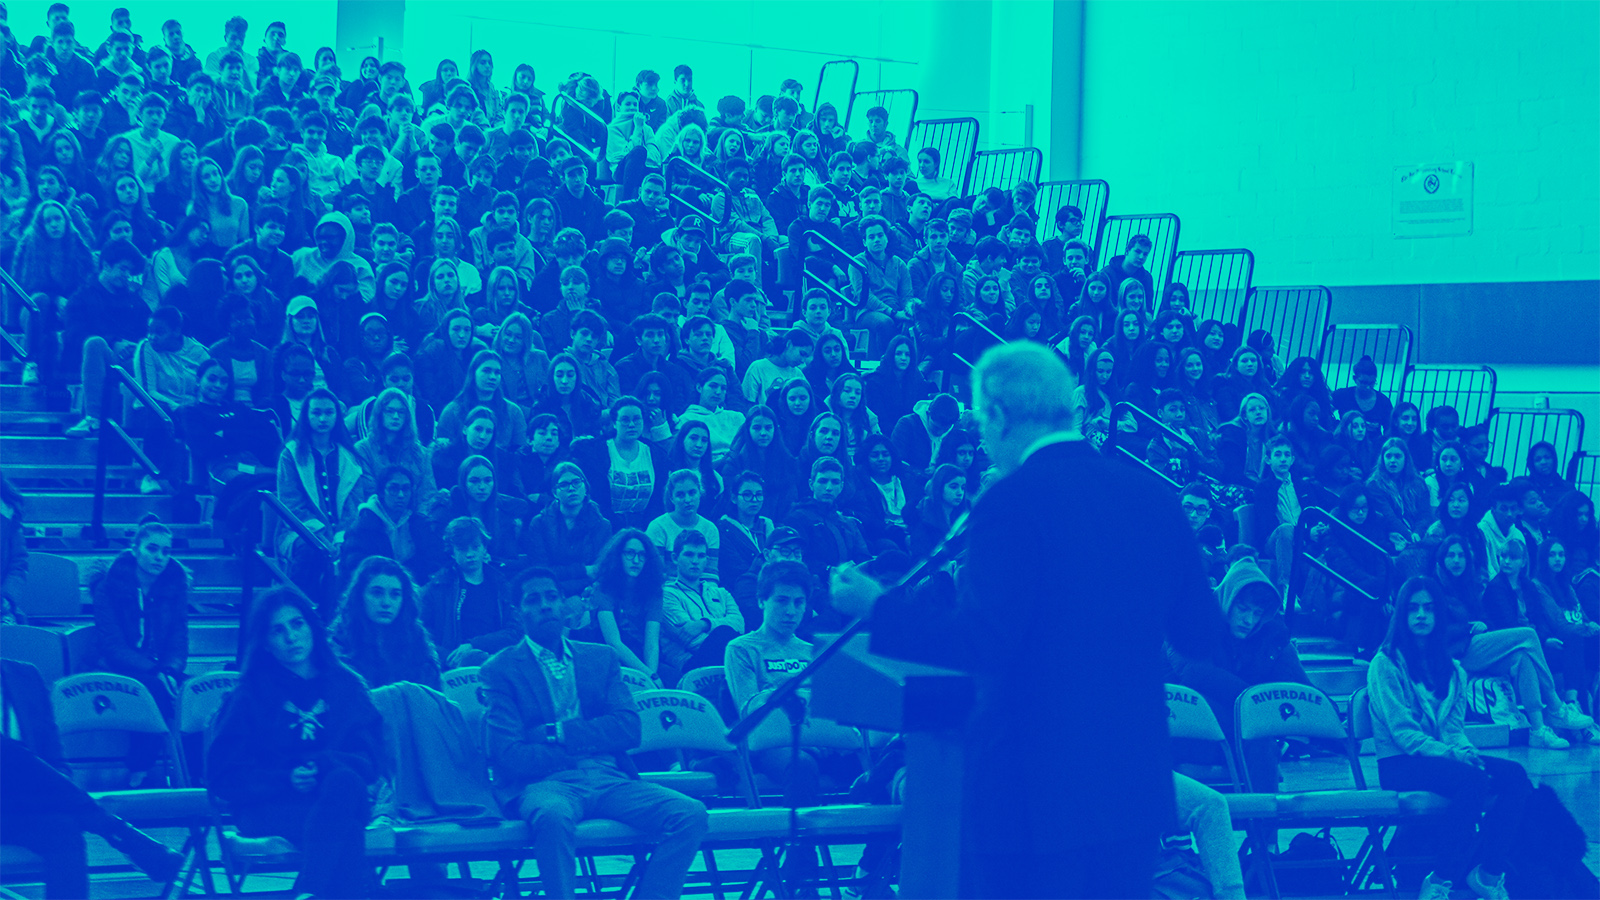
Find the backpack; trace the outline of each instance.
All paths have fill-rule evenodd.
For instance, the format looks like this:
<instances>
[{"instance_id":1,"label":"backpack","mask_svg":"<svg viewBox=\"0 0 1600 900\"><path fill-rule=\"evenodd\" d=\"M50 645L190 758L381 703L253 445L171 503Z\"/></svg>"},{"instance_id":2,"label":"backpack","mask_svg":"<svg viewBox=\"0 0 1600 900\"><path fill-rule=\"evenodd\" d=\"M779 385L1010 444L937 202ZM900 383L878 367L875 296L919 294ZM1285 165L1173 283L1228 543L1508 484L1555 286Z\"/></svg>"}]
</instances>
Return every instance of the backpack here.
<instances>
[{"instance_id":1,"label":"backpack","mask_svg":"<svg viewBox=\"0 0 1600 900\"><path fill-rule=\"evenodd\" d=\"M1513 840L1506 876L1506 889L1513 897L1541 897L1600 898L1600 882L1583 862L1587 846L1586 834L1551 786L1542 785L1535 788L1528 798L1520 825Z\"/></svg>"},{"instance_id":2,"label":"backpack","mask_svg":"<svg viewBox=\"0 0 1600 900\"><path fill-rule=\"evenodd\" d=\"M1292 838L1288 847L1277 855L1277 862L1318 862L1327 864L1309 868L1275 868L1276 879L1281 893L1286 896L1339 896L1345 893L1342 863L1344 859L1329 829L1325 828L1315 832L1301 832Z\"/></svg>"}]
</instances>

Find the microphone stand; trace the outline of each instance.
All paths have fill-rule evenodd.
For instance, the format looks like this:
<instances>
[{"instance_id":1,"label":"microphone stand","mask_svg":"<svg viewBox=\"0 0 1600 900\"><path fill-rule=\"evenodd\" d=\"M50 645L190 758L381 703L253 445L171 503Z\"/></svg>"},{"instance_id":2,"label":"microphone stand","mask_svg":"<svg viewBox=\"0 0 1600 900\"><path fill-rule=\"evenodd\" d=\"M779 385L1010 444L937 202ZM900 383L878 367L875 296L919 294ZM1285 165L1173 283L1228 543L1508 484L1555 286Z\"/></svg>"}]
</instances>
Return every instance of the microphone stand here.
<instances>
[{"instance_id":1,"label":"microphone stand","mask_svg":"<svg viewBox=\"0 0 1600 900\"><path fill-rule=\"evenodd\" d=\"M727 740L734 745L743 743L754 729L779 707L791 708L791 750L790 773L797 764L800 751L804 707L797 696L802 686L810 680L818 669L841 650L843 646L864 630L869 620L863 617L853 621L818 652L806 666L772 692L763 704L743 717L728 731ZM919 580L929 571L946 561L957 549L955 545L967 528L969 512L961 515L952 525L949 531L931 553L884 590L884 595L906 588ZM787 791L791 797L788 843L791 854L797 849L799 829L797 799L792 791ZM783 869L780 865L779 874L780 894L786 896ZM797 709L802 715L794 715Z\"/></svg>"}]
</instances>

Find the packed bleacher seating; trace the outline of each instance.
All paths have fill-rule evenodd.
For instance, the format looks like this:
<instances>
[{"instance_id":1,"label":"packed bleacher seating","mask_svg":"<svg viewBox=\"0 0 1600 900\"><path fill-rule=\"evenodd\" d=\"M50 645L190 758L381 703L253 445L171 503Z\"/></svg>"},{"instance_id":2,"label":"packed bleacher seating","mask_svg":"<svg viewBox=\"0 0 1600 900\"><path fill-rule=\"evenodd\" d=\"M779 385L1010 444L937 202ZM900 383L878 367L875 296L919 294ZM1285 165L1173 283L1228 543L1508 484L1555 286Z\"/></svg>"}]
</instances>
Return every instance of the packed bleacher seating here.
<instances>
[{"instance_id":1,"label":"packed bleacher seating","mask_svg":"<svg viewBox=\"0 0 1600 900\"><path fill-rule=\"evenodd\" d=\"M1413 762L1417 753L1484 769L1462 722L1524 729L1536 749L1595 742L1600 586L1592 467L1576 412L1497 409L1492 369L1412 365L1407 328L1334 324L1329 290L1253 286L1249 251L1180 250L1176 215L1113 215L1106 183L1041 180L1035 148L980 149L976 120L916 120L916 98L840 85L841 63L765 95L702 101L690 62L608 86L583 71L540 89L532 68L479 52L426 69L368 57L347 74L326 46L302 57L282 25L229 21L217 51L197 54L176 20L142 41L121 9L103 42L57 2L37 38L0 27L0 276L6 777L44 760L52 805L5 808L8 844L34 821L39 839L5 858L4 881L45 881L47 896L84 896L83 831L102 834L155 881L239 888L251 872L298 870L295 895L366 896L392 866L437 889L453 863L491 865L496 889L515 890L526 859L550 896L625 884L653 896L724 888L883 891L894 879L903 754L897 741L809 716L798 756L782 728L731 746L725 733L846 623L827 601L830 570L851 562L888 578L930 552L993 476L972 417L968 370L995 343L1032 340L1055 349L1075 377L1081 432L1097 449L1168 484L1181 501L1218 598L1215 658L1169 653L1180 818L1193 850L1171 850L1219 896L1244 897L1246 873L1275 895L1276 820L1356 821L1378 844L1341 875L1351 884L1389 886L1384 827L1440 809L1396 793L1432 791L1455 803L1447 844L1478 826L1463 810L1471 791L1537 803L1508 763L1464 787ZM1385 790L1368 789L1351 742L1352 794L1393 803L1318 807L1291 785L1283 742L1375 738ZM1437 849L1425 891L1453 878L1490 897L1512 863ZM1254 709L1281 693L1347 712L1287 727ZM918 585L933 602L954 602L960 561ZM755 849L749 872L718 869L713 850ZM154 846L133 825L179 829L183 849ZM1482 826L1485 836L1516 830L1509 799ZM608 881L594 856L638 857ZM787 804L800 806L801 844L789 842ZM829 845L866 848L835 866ZM104 719L107 693L132 711ZM1232 828L1247 831L1242 873Z\"/></svg>"}]
</instances>

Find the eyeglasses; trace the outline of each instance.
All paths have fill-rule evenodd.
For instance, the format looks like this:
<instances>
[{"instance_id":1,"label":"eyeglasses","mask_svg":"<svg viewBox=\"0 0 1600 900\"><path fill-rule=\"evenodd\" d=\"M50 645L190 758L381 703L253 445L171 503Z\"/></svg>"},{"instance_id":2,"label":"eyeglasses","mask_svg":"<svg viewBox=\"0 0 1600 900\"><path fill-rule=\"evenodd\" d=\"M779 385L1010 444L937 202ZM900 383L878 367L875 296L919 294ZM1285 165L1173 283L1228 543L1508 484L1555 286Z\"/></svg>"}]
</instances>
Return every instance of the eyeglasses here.
<instances>
[{"instance_id":1,"label":"eyeglasses","mask_svg":"<svg viewBox=\"0 0 1600 900\"><path fill-rule=\"evenodd\" d=\"M1183 503L1182 507L1185 512L1204 512L1209 513L1211 510L1211 505L1203 503Z\"/></svg>"},{"instance_id":2,"label":"eyeglasses","mask_svg":"<svg viewBox=\"0 0 1600 900\"><path fill-rule=\"evenodd\" d=\"M764 493L759 491L742 491L737 494L738 499L749 501L759 500L764 498Z\"/></svg>"},{"instance_id":3,"label":"eyeglasses","mask_svg":"<svg viewBox=\"0 0 1600 900\"><path fill-rule=\"evenodd\" d=\"M646 552L639 550L623 550L620 556L624 559L641 560L646 559Z\"/></svg>"},{"instance_id":4,"label":"eyeglasses","mask_svg":"<svg viewBox=\"0 0 1600 900\"><path fill-rule=\"evenodd\" d=\"M579 480L565 480L557 483L554 487L555 492L570 492L579 489L583 486L583 482Z\"/></svg>"}]
</instances>

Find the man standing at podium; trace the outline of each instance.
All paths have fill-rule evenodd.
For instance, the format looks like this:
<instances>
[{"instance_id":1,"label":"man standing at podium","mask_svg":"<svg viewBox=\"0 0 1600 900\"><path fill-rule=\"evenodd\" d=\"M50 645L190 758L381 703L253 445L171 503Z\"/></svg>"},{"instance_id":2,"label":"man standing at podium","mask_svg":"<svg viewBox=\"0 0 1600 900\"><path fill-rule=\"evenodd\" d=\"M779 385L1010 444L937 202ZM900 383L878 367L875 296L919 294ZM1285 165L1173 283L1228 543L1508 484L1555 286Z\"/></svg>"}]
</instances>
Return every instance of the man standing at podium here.
<instances>
[{"instance_id":1,"label":"man standing at podium","mask_svg":"<svg viewBox=\"0 0 1600 900\"><path fill-rule=\"evenodd\" d=\"M981 495L970 517L962 599L946 616L918 606L903 592L882 596L882 587L854 567L835 572L832 602L849 616L871 616L873 653L968 670L976 680L976 700L964 741L961 896L982 898L1149 897L1157 839L1174 821L1174 796L1162 679L1162 639L1200 633L1210 599L1198 549L1172 490L1136 466L1099 454L1077 430L1072 377L1060 358L1042 345L1016 341L987 350L972 374L974 404L985 448L1003 475ZM912 771L907 791L918 790Z\"/></svg>"}]
</instances>

